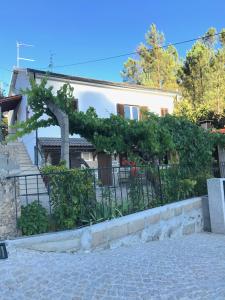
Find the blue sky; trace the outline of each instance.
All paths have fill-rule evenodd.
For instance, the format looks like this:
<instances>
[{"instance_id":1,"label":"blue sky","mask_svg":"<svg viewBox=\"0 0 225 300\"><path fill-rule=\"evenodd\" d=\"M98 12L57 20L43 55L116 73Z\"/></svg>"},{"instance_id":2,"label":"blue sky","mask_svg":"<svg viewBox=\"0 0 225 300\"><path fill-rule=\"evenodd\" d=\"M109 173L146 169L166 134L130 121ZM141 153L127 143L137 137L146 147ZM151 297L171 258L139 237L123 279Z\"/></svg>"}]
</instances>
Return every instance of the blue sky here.
<instances>
[{"instance_id":1,"label":"blue sky","mask_svg":"<svg viewBox=\"0 0 225 300\"><path fill-rule=\"evenodd\" d=\"M36 62L21 62L21 66L42 69L48 67L50 54L54 52L53 61L55 66L75 63L134 51L140 42L144 41L144 35L151 23L155 23L160 31L164 32L167 43L176 42L200 36L212 25L219 30L225 26L225 0L191 0L187 1L175 0L141 0L137 1L127 0L66 0L62 1L44 0L33 1L23 0L8 0L1 2L1 20L0 33L1 39L0 72L0 80L5 83L4 88L7 89L7 84L10 79L10 72L6 71L11 69L16 63L16 41L34 44L34 48L21 49L21 56L34 58ZM116 81L121 81L120 72L127 57L107 61L76 66L52 69L56 72L87 77ZM176 48L183 57L192 44L189 43Z\"/></svg>"}]
</instances>

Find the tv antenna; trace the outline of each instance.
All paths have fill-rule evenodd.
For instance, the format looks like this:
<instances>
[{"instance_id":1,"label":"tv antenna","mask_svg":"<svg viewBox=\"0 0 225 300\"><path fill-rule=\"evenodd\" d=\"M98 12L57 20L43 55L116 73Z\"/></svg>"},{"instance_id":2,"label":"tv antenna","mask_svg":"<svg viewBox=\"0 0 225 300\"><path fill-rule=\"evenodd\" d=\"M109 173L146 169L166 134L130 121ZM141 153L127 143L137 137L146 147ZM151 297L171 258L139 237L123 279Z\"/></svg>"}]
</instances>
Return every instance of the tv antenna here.
<instances>
[{"instance_id":1,"label":"tv antenna","mask_svg":"<svg viewBox=\"0 0 225 300\"><path fill-rule=\"evenodd\" d=\"M55 54L56 53L52 53L50 50L50 55L48 69L49 67L50 72L53 72L53 68L54 64L53 61L53 57Z\"/></svg>"},{"instance_id":2,"label":"tv antenna","mask_svg":"<svg viewBox=\"0 0 225 300\"><path fill-rule=\"evenodd\" d=\"M28 61L32 61L32 62L36 60L28 58L20 57L20 47L35 47L32 45L19 42L16 42L17 52L17 68L19 68L19 64L20 60Z\"/></svg>"}]
</instances>

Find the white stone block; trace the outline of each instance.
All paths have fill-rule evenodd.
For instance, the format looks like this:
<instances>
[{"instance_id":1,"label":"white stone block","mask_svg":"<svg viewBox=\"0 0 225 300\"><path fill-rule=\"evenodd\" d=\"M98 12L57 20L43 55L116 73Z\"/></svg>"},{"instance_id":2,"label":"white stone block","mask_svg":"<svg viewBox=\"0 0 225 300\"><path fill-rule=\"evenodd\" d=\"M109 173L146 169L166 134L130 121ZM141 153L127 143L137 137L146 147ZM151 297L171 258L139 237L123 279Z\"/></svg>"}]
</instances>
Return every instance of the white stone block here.
<instances>
[{"instance_id":1,"label":"white stone block","mask_svg":"<svg viewBox=\"0 0 225 300\"><path fill-rule=\"evenodd\" d=\"M225 203L224 190L225 178L214 178L212 179L208 179L207 182L208 192L209 208L211 224L211 231L214 233L221 233L225 234Z\"/></svg>"}]
</instances>

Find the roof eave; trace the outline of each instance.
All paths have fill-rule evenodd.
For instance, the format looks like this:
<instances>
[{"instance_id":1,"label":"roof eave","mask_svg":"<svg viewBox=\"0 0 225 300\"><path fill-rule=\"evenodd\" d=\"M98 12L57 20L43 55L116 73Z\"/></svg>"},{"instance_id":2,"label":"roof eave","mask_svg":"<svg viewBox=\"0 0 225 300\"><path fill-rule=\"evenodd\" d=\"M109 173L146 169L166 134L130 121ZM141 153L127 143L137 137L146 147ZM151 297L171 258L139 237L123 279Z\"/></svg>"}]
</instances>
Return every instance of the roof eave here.
<instances>
[{"instance_id":1,"label":"roof eave","mask_svg":"<svg viewBox=\"0 0 225 300\"><path fill-rule=\"evenodd\" d=\"M64 74L49 72L28 68L27 71L28 73L32 73L36 75L36 74L42 77L47 75L50 77L57 78L74 81L92 84L96 84L110 86L114 87L131 89L142 90L156 92L160 92L175 95L173 96L181 95L179 92L175 91L161 89L153 88L149 88L144 86L131 84L127 83L114 82L94 79L68 75Z\"/></svg>"}]
</instances>

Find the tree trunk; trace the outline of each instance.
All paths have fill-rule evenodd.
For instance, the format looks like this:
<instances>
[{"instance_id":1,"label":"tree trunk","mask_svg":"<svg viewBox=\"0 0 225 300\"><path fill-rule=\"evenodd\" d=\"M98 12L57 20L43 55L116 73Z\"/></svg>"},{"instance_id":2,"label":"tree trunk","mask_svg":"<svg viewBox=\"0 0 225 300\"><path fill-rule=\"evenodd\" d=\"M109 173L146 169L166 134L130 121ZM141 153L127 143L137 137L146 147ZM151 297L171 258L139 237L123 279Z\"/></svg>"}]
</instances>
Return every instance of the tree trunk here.
<instances>
[{"instance_id":1,"label":"tree trunk","mask_svg":"<svg viewBox=\"0 0 225 300\"><path fill-rule=\"evenodd\" d=\"M46 103L48 107L55 116L57 120L61 130L61 160L63 160L66 162L66 166L69 168L70 167L69 158L69 122L68 115L60 109L57 105L52 102L48 101L50 102L46 102Z\"/></svg>"}]
</instances>

